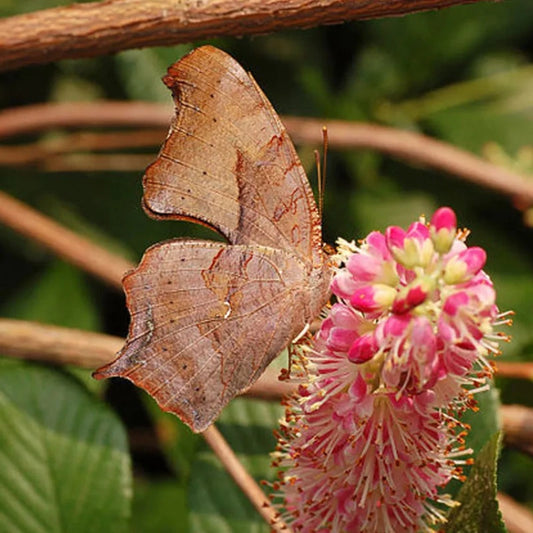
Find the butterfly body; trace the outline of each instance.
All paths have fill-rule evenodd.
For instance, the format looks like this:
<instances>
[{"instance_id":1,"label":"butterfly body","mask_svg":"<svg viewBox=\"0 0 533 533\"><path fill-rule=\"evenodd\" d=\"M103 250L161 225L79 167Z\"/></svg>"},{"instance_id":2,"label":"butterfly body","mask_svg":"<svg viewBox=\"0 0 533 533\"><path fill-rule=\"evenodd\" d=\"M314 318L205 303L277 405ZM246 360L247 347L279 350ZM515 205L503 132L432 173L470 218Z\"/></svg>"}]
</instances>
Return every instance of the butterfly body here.
<instances>
[{"instance_id":1,"label":"butterfly body","mask_svg":"<svg viewBox=\"0 0 533 533\"><path fill-rule=\"evenodd\" d=\"M158 159L147 170L143 181L145 210L154 218L191 220L216 229L229 243L178 238L149 247L137 269L126 275L123 283L131 316L130 329L126 343L115 361L98 370L95 377L123 376L147 390L163 409L174 412L195 431L205 430L231 398L251 385L270 362L319 312L329 297L330 268L322 247L320 219L305 173L283 125L254 80L231 57L210 46L197 49L172 66L164 80L173 93L177 111Z\"/></svg>"}]
</instances>

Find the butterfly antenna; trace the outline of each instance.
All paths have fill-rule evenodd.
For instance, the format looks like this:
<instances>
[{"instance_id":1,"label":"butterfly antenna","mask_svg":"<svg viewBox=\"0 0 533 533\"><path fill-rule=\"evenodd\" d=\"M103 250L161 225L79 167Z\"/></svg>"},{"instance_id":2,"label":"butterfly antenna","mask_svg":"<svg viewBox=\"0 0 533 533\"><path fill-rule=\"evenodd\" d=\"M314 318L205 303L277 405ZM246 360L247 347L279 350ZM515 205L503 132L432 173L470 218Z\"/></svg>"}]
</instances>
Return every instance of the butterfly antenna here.
<instances>
[{"instance_id":1,"label":"butterfly antenna","mask_svg":"<svg viewBox=\"0 0 533 533\"><path fill-rule=\"evenodd\" d=\"M316 168L317 168L318 194L318 210L320 218L322 220L324 199L326 172L327 160L328 140L327 127L323 126L322 132L323 136L323 153L322 162L321 162L319 153L318 149L314 151Z\"/></svg>"},{"instance_id":2,"label":"butterfly antenna","mask_svg":"<svg viewBox=\"0 0 533 533\"><path fill-rule=\"evenodd\" d=\"M315 163L317 171L317 178L318 196L318 200L317 202L318 206L318 210L320 219L322 219L322 210L323 204L322 200L323 196L322 184L323 186L322 179L321 164L320 155L318 150L314 150Z\"/></svg>"},{"instance_id":3,"label":"butterfly antenna","mask_svg":"<svg viewBox=\"0 0 533 533\"><path fill-rule=\"evenodd\" d=\"M322 130L323 140L323 157L322 172L320 177L319 175L319 212L322 220L325 189L326 178L327 170L327 163L328 141L328 135L327 126L323 126Z\"/></svg>"}]
</instances>

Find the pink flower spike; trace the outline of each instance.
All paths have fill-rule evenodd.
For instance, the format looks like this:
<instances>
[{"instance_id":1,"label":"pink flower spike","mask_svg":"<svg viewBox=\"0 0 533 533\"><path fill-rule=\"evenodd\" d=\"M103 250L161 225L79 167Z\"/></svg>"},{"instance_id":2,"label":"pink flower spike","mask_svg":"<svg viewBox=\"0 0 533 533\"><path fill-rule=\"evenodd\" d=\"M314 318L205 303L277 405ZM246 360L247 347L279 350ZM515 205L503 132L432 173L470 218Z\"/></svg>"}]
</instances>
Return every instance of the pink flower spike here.
<instances>
[{"instance_id":1,"label":"pink flower spike","mask_svg":"<svg viewBox=\"0 0 533 533\"><path fill-rule=\"evenodd\" d=\"M371 359L376 353L378 349L378 346L373 334L365 334L354 341L348 352L348 359L352 362L358 364L364 363Z\"/></svg>"},{"instance_id":2,"label":"pink flower spike","mask_svg":"<svg viewBox=\"0 0 533 533\"><path fill-rule=\"evenodd\" d=\"M483 267L486 261L486 253L481 247L472 247L464 250L458 254L451 257L445 266L444 275L444 280L448 285L453 285L466 282L478 273Z\"/></svg>"},{"instance_id":3,"label":"pink flower spike","mask_svg":"<svg viewBox=\"0 0 533 533\"><path fill-rule=\"evenodd\" d=\"M379 311L388 308L394 300L396 294L396 290L389 286L381 284L375 284L373 285L365 285L355 290L350 297L350 304L357 310L364 312L370 312Z\"/></svg>"},{"instance_id":4,"label":"pink flower spike","mask_svg":"<svg viewBox=\"0 0 533 533\"><path fill-rule=\"evenodd\" d=\"M435 212L431 220L430 229L431 238L435 246L436 251L441 254L447 253L450 249L455 238L457 227L456 215L452 209L448 207L442 207Z\"/></svg>"},{"instance_id":5,"label":"pink flower spike","mask_svg":"<svg viewBox=\"0 0 533 533\"><path fill-rule=\"evenodd\" d=\"M303 347L292 375L300 384L297 393L285 402L285 418L280 427L274 463L281 471L273 489L284 499L279 511L295 533L329 532L334 533L414 533L439 530L446 521L444 506L455 504L444 491L449 479L463 477L465 425L456 417L475 405L471 396L488 388L493 369L487 358L498 351L496 327L502 322L492 281L482 269L487 257L480 247L467 248L465 231L457 232L455 212L447 206L436 211L429 224L414 222L407 231L392 226L383 233L373 232L358 244L339 239L339 264L331 288L338 299L324 319L318 334Z\"/></svg>"}]
</instances>

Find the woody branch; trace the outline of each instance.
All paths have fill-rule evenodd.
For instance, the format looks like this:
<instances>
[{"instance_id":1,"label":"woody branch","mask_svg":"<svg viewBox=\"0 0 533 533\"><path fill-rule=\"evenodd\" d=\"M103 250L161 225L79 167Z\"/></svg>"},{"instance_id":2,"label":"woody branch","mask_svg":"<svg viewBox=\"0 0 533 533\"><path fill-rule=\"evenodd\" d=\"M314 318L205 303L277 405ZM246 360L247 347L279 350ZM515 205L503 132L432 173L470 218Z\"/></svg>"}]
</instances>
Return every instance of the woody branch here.
<instances>
[{"instance_id":1,"label":"woody branch","mask_svg":"<svg viewBox=\"0 0 533 533\"><path fill-rule=\"evenodd\" d=\"M391 16L476 2L480 0L331 0L180 0L108 0L49 9L12 17L0 21L0 70L11 70L25 65L44 63L66 58L91 57L133 48L183 43L213 37L261 34L291 28L307 28L319 25L340 23L351 20Z\"/></svg>"},{"instance_id":2,"label":"woody branch","mask_svg":"<svg viewBox=\"0 0 533 533\"><path fill-rule=\"evenodd\" d=\"M78 148L86 150L94 149L157 145L162 141L172 113L171 106L144 102L123 102L99 101L80 103L43 104L4 110L0 114L0 140L23 134L35 133L54 127L77 128L98 126L145 127L160 127L161 131L150 130L132 136L130 132L114 133L111 140L109 136L81 135L66 138L54 146L34 144L27 146L0 146L0 165L40 164L44 168L51 170L67 170L88 168L92 170L106 169L127 170L144 168L154 157L134 154L111 155L97 161L93 159L72 162L56 157ZM283 121L294 141L300 144L322 144L322 127L327 126L330 147L341 149L370 148L388 154L394 157L441 170L511 197L519 207L523 208L533 204L533 181L516 172L493 164L471 153L443 142L418 133L367 123L297 117L283 117ZM80 163L87 166L80 168Z\"/></svg>"}]
</instances>

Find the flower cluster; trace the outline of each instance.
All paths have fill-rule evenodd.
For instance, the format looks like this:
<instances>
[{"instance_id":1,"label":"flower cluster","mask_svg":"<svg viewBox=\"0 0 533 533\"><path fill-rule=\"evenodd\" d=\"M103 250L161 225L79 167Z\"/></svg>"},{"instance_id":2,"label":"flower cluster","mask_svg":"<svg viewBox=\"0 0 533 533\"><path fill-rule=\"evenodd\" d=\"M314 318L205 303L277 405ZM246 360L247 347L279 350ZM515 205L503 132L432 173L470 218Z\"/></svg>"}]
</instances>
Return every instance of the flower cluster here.
<instances>
[{"instance_id":1,"label":"flower cluster","mask_svg":"<svg viewBox=\"0 0 533 533\"><path fill-rule=\"evenodd\" d=\"M493 330L499 318L492 281L482 270L487 256L480 247L466 247L467 231L457 231L455 213L447 207L439 209L428 224L421 220L408 228L390 227L384 233L372 232L359 246L341 240L338 253L340 262L331 287L338 300L329 310L316 337L303 355L299 393L289 400L279 436L274 465L281 467L280 481L274 486L283 497L286 518L295 531L310 532L328 531L378 533L431 531L431 526L445 521L442 505L454 505L452 499L438 491L452 478L463 478L462 465L470 461L463 439L468 429L457 420L465 410L474 407L473 393L486 388L493 369L485 356L498 353L498 336Z\"/></svg>"}]
</instances>

